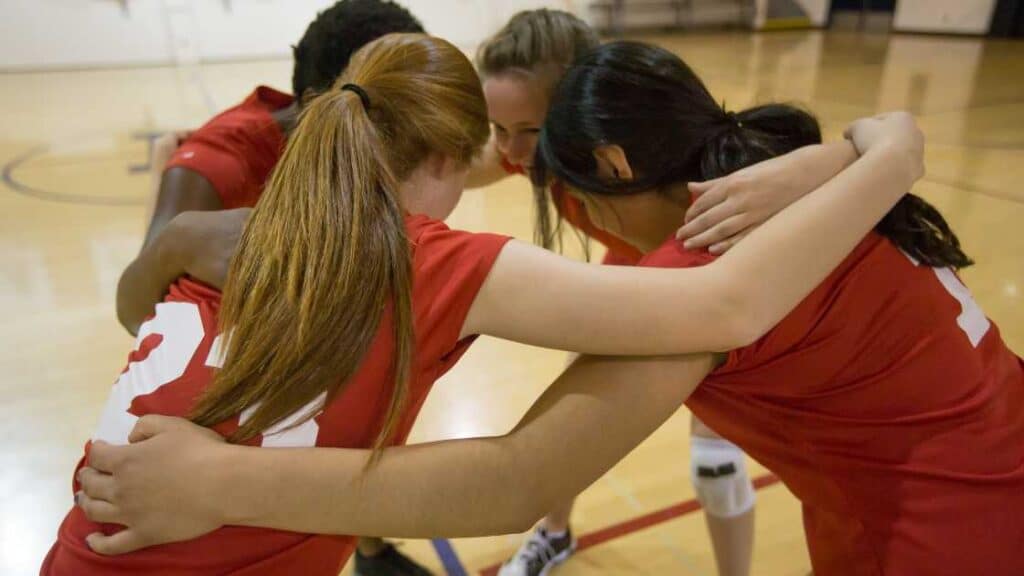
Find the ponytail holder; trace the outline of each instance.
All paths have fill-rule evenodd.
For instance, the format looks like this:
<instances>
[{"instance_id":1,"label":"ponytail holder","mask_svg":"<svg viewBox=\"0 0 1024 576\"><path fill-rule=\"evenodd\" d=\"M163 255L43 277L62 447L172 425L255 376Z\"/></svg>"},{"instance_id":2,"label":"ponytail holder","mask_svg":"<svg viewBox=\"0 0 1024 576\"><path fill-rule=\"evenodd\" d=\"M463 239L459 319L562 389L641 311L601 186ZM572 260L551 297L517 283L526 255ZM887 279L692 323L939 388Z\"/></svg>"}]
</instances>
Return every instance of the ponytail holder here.
<instances>
[{"instance_id":1,"label":"ponytail holder","mask_svg":"<svg viewBox=\"0 0 1024 576\"><path fill-rule=\"evenodd\" d=\"M734 124L739 128L743 128L743 124L738 118L735 112L727 111L725 113L726 117L730 122Z\"/></svg>"},{"instance_id":2,"label":"ponytail holder","mask_svg":"<svg viewBox=\"0 0 1024 576\"><path fill-rule=\"evenodd\" d=\"M371 102L368 94L363 88L355 84L349 83L345 83L341 88L342 91L348 90L357 94L366 110L369 111L371 108Z\"/></svg>"}]
</instances>

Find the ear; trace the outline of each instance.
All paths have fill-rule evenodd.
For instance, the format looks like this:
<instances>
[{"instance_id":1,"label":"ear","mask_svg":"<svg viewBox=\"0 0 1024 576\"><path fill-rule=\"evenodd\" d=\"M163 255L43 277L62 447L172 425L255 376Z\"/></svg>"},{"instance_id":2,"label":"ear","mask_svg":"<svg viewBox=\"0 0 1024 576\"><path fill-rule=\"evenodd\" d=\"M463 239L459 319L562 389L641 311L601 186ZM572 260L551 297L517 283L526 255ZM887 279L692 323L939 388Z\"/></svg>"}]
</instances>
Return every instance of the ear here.
<instances>
[{"instance_id":1,"label":"ear","mask_svg":"<svg viewBox=\"0 0 1024 576\"><path fill-rule=\"evenodd\" d=\"M623 181L629 181L633 180L633 173L625 154L624 150L618 145L601 145L594 149L593 154L597 163L598 173L600 177L608 180Z\"/></svg>"}]
</instances>

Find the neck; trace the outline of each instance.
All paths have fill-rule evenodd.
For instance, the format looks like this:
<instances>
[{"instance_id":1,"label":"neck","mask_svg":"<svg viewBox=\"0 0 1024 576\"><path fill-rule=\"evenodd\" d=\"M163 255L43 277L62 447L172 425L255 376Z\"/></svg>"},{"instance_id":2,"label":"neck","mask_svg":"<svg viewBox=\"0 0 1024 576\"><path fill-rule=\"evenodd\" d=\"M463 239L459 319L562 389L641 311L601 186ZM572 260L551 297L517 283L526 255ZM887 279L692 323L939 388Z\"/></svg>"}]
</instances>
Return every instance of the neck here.
<instances>
[{"instance_id":1,"label":"neck","mask_svg":"<svg viewBox=\"0 0 1024 576\"><path fill-rule=\"evenodd\" d=\"M635 210L631 216L636 225L629 226L630 232L627 241L646 254L657 249L683 225L686 211L690 205L691 197L684 182L661 192L647 194L635 199Z\"/></svg>"}]
</instances>

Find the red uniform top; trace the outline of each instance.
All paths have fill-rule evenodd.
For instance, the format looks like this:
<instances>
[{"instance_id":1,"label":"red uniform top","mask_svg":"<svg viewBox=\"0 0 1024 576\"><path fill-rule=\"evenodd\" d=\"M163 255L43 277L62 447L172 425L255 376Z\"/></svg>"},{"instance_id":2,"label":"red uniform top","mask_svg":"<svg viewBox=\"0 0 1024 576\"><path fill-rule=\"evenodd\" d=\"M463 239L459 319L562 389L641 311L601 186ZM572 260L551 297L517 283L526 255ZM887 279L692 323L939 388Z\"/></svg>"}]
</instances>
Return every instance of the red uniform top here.
<instances>
[{"instance_id":1,"label":"red uniform top","mask_svg":"<svg viewBox=\"0 0 1024 576\"><path fill-rule=\"evenodd\" d=\"M594 239L608 248L602 263L613 265L636 265L643 257L643 253L633 246L621 239L595 226L590 220L585 208L581 202L567 193L563 184L559 181L555 181L551 186L550 192L557 210L561 217L589 237ZM525 174L525 170L521 166L513 165L502 157L501 164L503 169L510 174Z\"/></svg>"},{"instance_id":2,"label":"red uniform top","mask_svg":"<svg viewBox=\"0 0 1024 576\"><path fill-rule=\"evenodd\" d=\"M225 527L193 541L158 546L121 556L105 557L91 552L83 539L93 531L117 532L118 526L92 524L76 506L68 515L59 530L58 540L43 565L42 575L154 574L173 575L228 574L237 576L294 574L336 576L354 549L354 537L328 536L243 527ZM151 319L142 326L126 370L114 386L95 438L123 445L137 417L147 414L186 415L200 392L211 382L213 367L220 364L219 339L216 330L220 293L188 279L179 280ZM458 339L466 315L507 237L452 231L440 222L421 216L410 216L406 222L413 253L413 304L416 351L407 404L394 443L403 443L433 382L456 363L474 339ZM379 431L390 397L393 337L389 320L384 321L358 372L332 402L305 423L279 432L295 422L295 418L319 410L319 406L310 406L250 442L262 446L312 446L365 448L371 446ZM225 436L234 431L247 412L214 428Z\"/></svg>"},{"instance_id":3,"label":"red uniform top","mask_svg":"<svg viewBox=\"0 0 1024 576\"><path fill-rule=\"evenodd\" d=\"M986 317L951 270L919 266L887 240L873 233L815 290L775 328L755 344L736 351L696 389L687 404L702 421L777 474L803 504L805 531L816 575L1024 575L1024 363L1003 343L998 330ZM713 259L707 253L687 251L672 239L640 264L673 268L700 265Z\"/></svg>"},{"instance_id":4,"label":"red uniform top","mask_svg":"<svg viewBox=\"0 0 1024 576\"><path fill-rule=\"evenodd\" d=\"M217 115L195 132L179 147L166 165L166 169L182 167L195 171L207 179L215 189L225 209L254 206L271 171L279 160L285 146L285 136L271 114L292 104L294 97L265 86L260 86L241 103Z\"/></svg>"}]
</instances>

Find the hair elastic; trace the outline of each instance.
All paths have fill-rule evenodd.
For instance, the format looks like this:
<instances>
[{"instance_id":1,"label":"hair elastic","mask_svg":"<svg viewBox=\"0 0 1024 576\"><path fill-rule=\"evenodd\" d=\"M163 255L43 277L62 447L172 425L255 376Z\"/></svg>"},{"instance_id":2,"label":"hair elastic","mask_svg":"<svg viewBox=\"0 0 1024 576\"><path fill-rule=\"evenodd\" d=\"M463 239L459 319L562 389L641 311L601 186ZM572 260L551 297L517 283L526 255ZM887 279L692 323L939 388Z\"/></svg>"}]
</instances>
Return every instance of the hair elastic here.
<instances>
[{"instance_id":1,"label":"hair elastic","mask_svg":"<svg viewBox=\"0 0 1024 576\"><path fill-rule=\"evenodd\" d=\"M359 97L365 109L369 111L371 107L371 102L368 94L363 88L355 84L347 83L341 87L342 92L346 90L356 93Z\"/></svg>"},{"instance_id":2,"label":"hair elastic","mask_svg":"<svg viewBox=\"0 0 1024 576\"><path fill-rule=\"evenodd\" d=\"M727 111L726 110L725 114L728 120L735 124L738 128L743 128L743 123L738 118L737 114L735 112Z\"/></svg>"}]
</instances>

